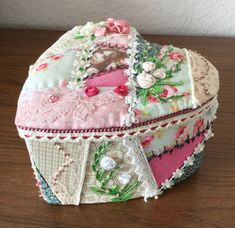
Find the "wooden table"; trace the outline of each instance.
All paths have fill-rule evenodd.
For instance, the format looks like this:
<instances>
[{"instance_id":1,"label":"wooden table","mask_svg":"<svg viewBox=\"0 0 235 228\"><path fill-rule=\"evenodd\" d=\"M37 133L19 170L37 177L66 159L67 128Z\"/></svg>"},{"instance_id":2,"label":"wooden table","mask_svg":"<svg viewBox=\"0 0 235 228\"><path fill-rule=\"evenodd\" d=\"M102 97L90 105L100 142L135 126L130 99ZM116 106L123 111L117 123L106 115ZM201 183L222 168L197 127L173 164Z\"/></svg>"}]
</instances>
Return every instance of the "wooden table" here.
<instances>
[{"instance_id":1,"label":"wooden table","mask_svg":"<svg viewBox=\"0 0 235 228\"><path fill-rule=\"evenodd\" d=\"M17 99L20 91L28 72L28 66L34 62L40 54L64 32L52 31L14 30L1 29L0 34L0 227L113 227L216 227L235 227L235 103L235 38L211 38L176 36L144 36L150 41L158 42L160 44L171 44L196 50L207 57L218 69L220 73L221 87L219 96L220 106L217 119L214 128L215 137L208 142L203 164L199 172L167 192L157 200L150 200L146 204L141 198L124 203L72 206L52 206L47 204L39 197L25 144L18 136L14 123Z\"/></svg>"}]
</instances>

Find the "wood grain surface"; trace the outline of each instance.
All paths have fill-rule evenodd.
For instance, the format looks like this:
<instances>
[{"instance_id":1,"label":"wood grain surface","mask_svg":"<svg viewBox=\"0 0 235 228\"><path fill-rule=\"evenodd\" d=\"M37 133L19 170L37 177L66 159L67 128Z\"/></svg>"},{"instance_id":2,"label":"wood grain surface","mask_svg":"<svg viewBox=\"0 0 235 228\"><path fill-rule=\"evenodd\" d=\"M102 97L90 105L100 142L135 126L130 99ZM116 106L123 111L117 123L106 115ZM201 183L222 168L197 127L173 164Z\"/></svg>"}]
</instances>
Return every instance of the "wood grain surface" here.
<instances>
[{"instance_id":1,"label":"wood grain surface","mask_svg":"<svg viewBox=\"0 0 235 228\"><path fill-rule=\"evenodd\" d=\"M220 105L214 129L215 137L210 140L206 146L204 159L201 169L195 174L182 183L167 191L157 200L149 200L148 204L141 199L136 199L125 203L72 206L51 206L38 197L38 193L25 144L23 140L19 138L14 124L14 120L18 95L26 78L29 65L35 62L38 56L63 33L58 31L16 30L0 29L0 36L0 227L99 227L202 227L235 227L235 101L235 38L210 38L175 36L144 36L147 40L161 44L172 44L179 47L184 47L197 50L216 66L220 73L220 88L219 97Z\"/></svg>"}]
</instances>

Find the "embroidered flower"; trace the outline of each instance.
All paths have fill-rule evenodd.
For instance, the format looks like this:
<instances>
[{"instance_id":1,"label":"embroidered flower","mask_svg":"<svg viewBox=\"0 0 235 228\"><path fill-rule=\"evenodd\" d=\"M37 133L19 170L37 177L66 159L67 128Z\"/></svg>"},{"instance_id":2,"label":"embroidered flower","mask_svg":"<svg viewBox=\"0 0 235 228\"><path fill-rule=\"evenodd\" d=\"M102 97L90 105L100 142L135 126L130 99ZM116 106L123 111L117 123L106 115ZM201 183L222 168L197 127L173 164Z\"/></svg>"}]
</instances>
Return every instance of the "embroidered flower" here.
<instances>
[{"instance_id":1,"label":"embroidered flower","mask_svg":"<svg viewBox=\"0 0 235 228\"><path fill-rule=\"evenodd\" d=\"M116 164L116 162L110 157L106 155L100 160L100 164L101 168L103 168L105 170L113 170L111 169L115 168Z\"/></svg>"},{"instance_id":2,"label":"embroidered flower","mask_svg":"<svg viewBox=\"0 0 235 228\"><path fill-rule=\"evenodd\" d=\"M58 60L62 58L63 57L65 56L62 54L55 54L49 57L53 60Z\"/></svg>"},{"instance_id":3,"label":"embroidered flower","mask_svg":"<svg viewBox=\"0 0 235 228\"><path fill-rule=\"evenodd\" d=\"M95 95L99 94L99 89L96 87L87 87L85 90L85 94L89 97L95 96Z\"/></svg>"},{"instance_id":4,"label":"embroidered flower","mask_svg":"<svg viewBox=\"0 0 235 228\"><path fill-rule=\"evenodd\" d=\"M167 89L163 89L165 90L160 94L159 95L160 97L164 98L168 96L168 90Z\"/></svg>"},{"instance_id":5,"label":"embroidered flower","mask_svg":"<svg viewBox=\"0 0 235 228\"><path fill-rule=\"evenodd\" d=\"M184 91L183 96L189 96L191 94L189 92L185 92Z\"/></svg>"},{"instance_id":6,"label":"embroidered flower","mask_svg":"<svg viewBox=\"0 0 235 228\"><path fill-rule=\"evenodd\" d=\"M128 22L125 20L116 20L112 18L107 18L109 19L106 19L105 23L105 27L106 27L108 32L112 33L129 34L130 30L130 26Z\"/></svg>"},{"instance_id":7,"label":"embroidered flower","mask_svg":"<svg viewBox=\"0 0 235 228\"><path fill-rule=\"evenodd\" d=\"M36 69L36 72L38 72L42 70L47 68L49 64L47 63L42 63L44 64L40 64Z\"/></svg>"},{"instance_id":8,"label":"embroidered flower","mask_svg":"<svg viewBox=\"0 0 235 228\"><path fill-rule=\"evenodd\" d=\"M168 180L164 180L166 181L162 183L162 187L165 188L171 188L172 184L170 180L166 179Z\"/></svg>"},{"instance_id":9,"label":"embroidered flower","mask_svg":"<svg viewBox=\"0 0 235 228\"><path fill-rule=\"evenodd\" d=\"M164 89L162 93L160 94L158 95L163 98L167 98L175 95L177 92L178 91L177 88L169 85L167 85L163 87Z\"/></svg>"},{"instance_id":10,"label":"embroidered flower","mask_svg":"<svg viewBox=\"0 0 235 228\"><path fill-rule=\"evenodd\" d=\"M144 148L148 146L150 146L151 142L154 140L154 136L152 135L147 135L146 137L145 135L143 142L142 140L141 144Z\"/></svg>"},{"instance_id":11,"label":"embroidered flower","mask_svg":"<svg viewBox=\"0 0 235 228\"><path fill-rule=\"evenodd\" d=\"M138 118L141 117L142 111L138 109L134 109L135 116Z\"/></svg>"},{"instance_id":12,"label":"embroidered flower","mask_svg":"<svg viewBox=\"0 0 235 228\"><path fill-rule=\"evenodd\" d=\"M137 77L137 81L140 87L145 89L149 88L155 84L156 80L152 75L144 72L140 74Z\"/></svg>"},{"instance_id":13,"label":"embroidered flower","mask_svg":"<svg viewBox=\"0 0 235 228\"><path fill-rule=\"evenodd\" d=\"M143 68L145 72L149 72L155 69L155 64L152 62L145 62L142 64L142 68Z\"/></svg>"},{"instance_id":14,"label":"embroidered flower","mask_svg":"<svg viewBox=\"0 0 235 228\"><path fill-rule=\"evenodd\" d=\"M68 85L68 81L64 80L60 80L58 86L60 88L64 88Z\"/></svg>"},{"instance_id":15,"label":"embroidered flower","mask_svg":"<svg viewBox=\"0 0 235 228\"><path fill-rule=\"evenodd\" d=\"M183 54L178 52L171 52L169 53L168 54L169 58L172 60L177 61L181 61L185 59L183 58L185 58Z\"/></svg>"},{"instance_id":16,"label":"embroidered flower","mask_svg":"<svg viewBox=\"0 0 235 228\"><path fill-rule=\"evenodd\" d=\"M50 95L48 99L48 100L50 103L54 103L59 100L59 96L55 95Z\"/></svg>"},{"instance_id":17,"label":"embroidered flower","mask_svg":"<svg viewBox=\"0 0 235 228\"><path fill-rule=\"evenodd\" d=\"M123 173L118 176L118 181L121 183L119 184L125 185L129 183L131 179L131 175L127 173Z\"/></svg>"},{"instance_id":18,"label":"embroidered flower","mask_svg":"<svg viewBox=\"0 0 235 228\"><path fill-rule=\"evenodd\" d=\"M194 133L195 135L198 131L202 131L204 127L204 120L202 119L200 119L196 121L194 125Z\"/></svg>"},{"instance_id":19,"label":"embroidered flower","mask_svg":"<svg viewBox=\"0 0 235 228\"><path fill-rule=\"evenodd\" d=\"M176 134L176 138L178 139L183 135L185 135L186 131L186 126L182 126L177 130Z\"/></svg>"},{"instance_id":20,"label":"embroidered flower","mask_svg":"<svg viewBox=\"0 0 235 228\"><path fill-rule=\"evenodd\" d=\"M153 73L153 76L159 79L161 79L165 78L166 74L165 73L165 69L161 68L160 69L156 69Z\"/></svg>"},{"instance_id":21,"label":"embroidered flower","mask_svg":"<svg viewBox=\"0 0 235 228\"><path fill-rule=\"evenodd\" d=\"M184 161L184 164L187 166L192 166L193 164L193 159L189 156L186 158L188 159Z\"/></svg>"},{"instance_id":22,"label":"embroidered flower","mask_svg":"<svg viewBox=\"0 0 235 228\"><path fill-rule=\"evenodd\" d=\"M174 149L174 147L172 146L167 146L165 149L169 151L173 151Z\"/></svg>"},{"instance_id":23,"label":"embroidered flower","mask_svg":"<svg viewBox=\"0 0 235 228\"><path fill-rule=\"evenodd\" d=\"M176 140L180 143L182 143L186 140L188 136L188 132L186 126L183 126L179 127L177 131L175 137L176 135Z\"/></svg>"},{"instance_id":24,"label":"embroidered flower","mask_svg":"<svg viewBox=\"0 0 235 228\"><path fill-rule=\"evenodd\" d=\"M173 175L175 178L179 178L183 175L183 171L179 169L175 169L177 170L174 172L173 171Z\"/></svg>"},{"instance_id":25,"label":"embroidered flower","mask_svg":"<svg viewBox=\"0 0 235 228\"><path fill-rule=\"evenodd\" d=\"M147 98L149 102L154 103L158 103L159 101L155 96L151 95L150 94Z\"/></svg>"},{"instance_id":26,"label":"embroidered flower","mask_svg":"<svg viewBox=\"0 0 235 228\"><path fill-rule=\"evenodd\" d=\"M122 85L118 86L118 87L114 89L114 92L118 94L119 95L124 97L128 95L128 87L125 85Z\"/></svg>"},{"instance_id":27,"label":"embroidered flower","mask_svg":"<svg viewBox=\"0 0 235 228\"><path fill-rule=\"evenodd\" d=\"M107 31L106 27L97 27L95 30L95 34L94 32L95 36L104 36L105 35Z\"/></svg>"}]
</instances>

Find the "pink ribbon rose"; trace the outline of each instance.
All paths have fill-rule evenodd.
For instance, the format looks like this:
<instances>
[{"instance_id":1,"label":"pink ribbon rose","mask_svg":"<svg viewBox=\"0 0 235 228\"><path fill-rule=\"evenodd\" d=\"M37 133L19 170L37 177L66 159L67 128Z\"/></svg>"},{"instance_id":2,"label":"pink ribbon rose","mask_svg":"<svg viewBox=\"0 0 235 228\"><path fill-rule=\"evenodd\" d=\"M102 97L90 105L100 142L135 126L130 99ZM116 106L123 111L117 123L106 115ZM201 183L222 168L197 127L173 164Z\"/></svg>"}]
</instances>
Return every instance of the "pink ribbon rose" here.
<instances>
[{"instance_id":1,"label":"pink ribbon rose","mask_svg":"<svg viewBox=\"0 0 235 228\"><path fill-rule=\"evenodd\" d=\"M97 95L99 93L99 89L96 87L87 87L85 90L85 94L89 97L90 97Z\"/></svg>"},{"instance_id":2,"label":"pink ribbon rose","mask_svg":"<svg viewBox=\"0 0 235 228\"><path fill-rule=\"evenodd\" d=\"M108 32L112 33L129 34L130 30L130 26L128 22L125 20L116 20L112 18L108 18L105 23L105 27L106 27Z\"/></svg>"},{"instance_id":3,"label":"pink ribbon rose","mask_svg":"<svg viewBox=\"0 0 235 228\"><path fill-rule=\"evenodd\" d=\"M124 85L121 85L119 86L113 91L119 95L124 97L128 95L128 87Z\"/></svg>"}]
</instances>

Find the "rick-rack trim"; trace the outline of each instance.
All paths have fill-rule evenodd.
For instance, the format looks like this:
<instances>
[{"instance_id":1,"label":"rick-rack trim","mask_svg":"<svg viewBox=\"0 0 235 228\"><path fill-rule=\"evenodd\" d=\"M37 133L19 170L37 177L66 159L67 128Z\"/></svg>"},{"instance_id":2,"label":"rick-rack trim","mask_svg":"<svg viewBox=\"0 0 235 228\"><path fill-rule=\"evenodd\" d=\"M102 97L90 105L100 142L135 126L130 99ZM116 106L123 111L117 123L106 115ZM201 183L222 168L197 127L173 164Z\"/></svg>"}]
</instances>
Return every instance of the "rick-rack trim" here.
<instances>
[{"instance_id":1,"label":"rick-rack trim","mask_svg":"<svg viewBox=\"0 0 235 228\"><path fill-rule=\"evenodd\" d=\"M136 167L135 172L138 176L138 180L142 182L141 186L142 186L144 190L142 193L143 198L144 196L144 201L147 202L147 198L156 196L158 187L153 175L142 147L141 148L140 142L138 138L134 138L126 137L123 141L123 145L127 147L128 151L128 154L132 159L131 163Z\"/></svg>"},{"instance_id":2,"label":"rick-rack trim","mask_svg":"<svg viewBox=\"0 0 235 228\"><path fill-rule=\"evenodd\" d=\"M72 198L66 188L59 180L62 175L65 171L67 169L73 164L75 163L75 162L65 150L61 143L56 142L54 145L58 150L59 153L62 153L65 159L65 161L55 174L52 177L52 189L56 194L63 204L68 204L72 202Z\"/></svg>"},{"instance_id":3,"label":"rick-rack trim","mask_svg":"<svg viewBox=\"0 0 235 228\"><path fill-rule=\"evenodd\" d=\"M179 112L148 121L137 124L134 124L130 127L111 128L103 129L98 129L70 130L42 129L30 129L19 126L17 126L20 137L25 139L29 139L41 141L54 141L63 142L68 140L70 141L77 142L81 140L97 140L95 141L110 140L126 137L132 137L144 135L148 133L152 133L158 130L165 129L171 126L178 124L182 124L188 121L188 120L196 118L200 115L211 109L212 117L212 121L216 118L215 114L218 107L217 97L216 97L211 100L200 107L193 109L184 110Z\"/></svg>"},{"instance_id":4,"label":"rick-rack trim","mask_svg":"<svg viewBox=\"0 0 235 228\"><path fill-rule=\"evenodd\" d=\"M161 187L158 189L157 194L157 195L161 195L162 194L164 190L171 188L174 184L180 182L180 178L182 178L187 168L194 165L196 159L195 157L203 152L204 146L208 139L214 136L210 128L205 135L203 142L199 143L195 149L191 156L188 156L183 165L179 168L174 171L172 176L168 179L163 182Z\"/></svg>"},{"instance_id":5,"label":"rick-rack trim","mask_svg":"<svg viewBox=\"0 0 235 228\"><path fill-rule=\"evenodd\" d=\"M53 145L58 149L58 152L63 154L65 161L55 174L52 177L52 189L53 191L60 200L62 204L72 204L79 205L82 188L85 176L85 173L86 163L89 151L89 142L87 142L85 148L84 153L81 160L81 166L79 170L80 170L77 176L76 186L73 187L75 191L73 195L70 195L70 194L66 188L60 181L61 176L62 176L66 169L73 165L77 165L75 160L71 158L70 154L65 150L61 143L57 142Z\"/></svg>"}]
</instances>

